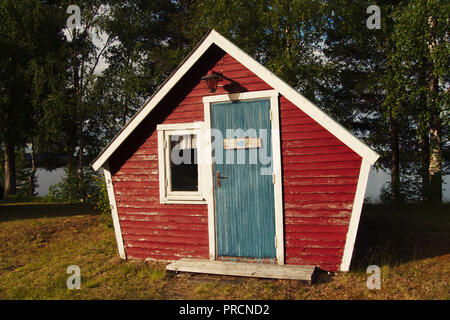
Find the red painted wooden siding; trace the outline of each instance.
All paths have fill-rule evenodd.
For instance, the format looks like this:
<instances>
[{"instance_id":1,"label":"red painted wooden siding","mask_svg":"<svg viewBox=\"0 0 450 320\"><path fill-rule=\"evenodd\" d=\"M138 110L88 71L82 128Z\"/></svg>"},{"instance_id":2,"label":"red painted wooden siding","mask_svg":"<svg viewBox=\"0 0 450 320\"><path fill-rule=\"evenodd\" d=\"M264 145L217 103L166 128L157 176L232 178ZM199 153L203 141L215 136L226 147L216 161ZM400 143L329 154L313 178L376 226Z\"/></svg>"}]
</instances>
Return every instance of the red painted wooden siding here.
<instances>
[{"instance_id":1,"label":"red painted wooden siding","mask_svg":"<svg viewBox=\"0 0 450 320\"><path fill-rule=\"evenodd\" d=\"M354 152L312 119L285 98L280 97L280 116L283 174L284 212L285 230L285 250L286 264L307 264L316 265L325 270L335 271L339 270L345 245L346 236L356 190L361 162L361 157Z\"/></svg>"},{"instance_id":2,"label":"red painted wooden siding","mask_svg":"<svg viewBox=\"0 0 450 320\"><path fill-rule=\"evenodd\" d=\"M196 121L203 121L203 97L210 94L201 78L210 70L221 72L234 82L224 80L214 95L234 92L268 90L272 88L230 56L217 48L212 47L140 125L109 160L126 254L128 258L167 260L177 260L183 257L208 258L208 226L206 205L160 204L159 199L157 131L156 125L162 123L180 123ZM361 163L361 158L285 98L281 96L280 103L285 229L285 255L287 264L313 264L327 270L338 270L341 261Z\"/></svg>"}]
</instances>

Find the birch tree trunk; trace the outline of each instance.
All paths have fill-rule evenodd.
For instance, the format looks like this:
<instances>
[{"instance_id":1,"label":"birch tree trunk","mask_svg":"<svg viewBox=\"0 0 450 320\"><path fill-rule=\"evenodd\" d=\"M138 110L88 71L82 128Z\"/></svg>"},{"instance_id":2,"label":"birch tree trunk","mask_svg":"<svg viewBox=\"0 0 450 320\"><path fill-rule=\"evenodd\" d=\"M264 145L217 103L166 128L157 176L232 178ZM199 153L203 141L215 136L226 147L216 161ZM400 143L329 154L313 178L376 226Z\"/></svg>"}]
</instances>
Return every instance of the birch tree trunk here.
<instances>
[{"instance_id":1,"label":"birch tree trunk","mask_svg":"<svg viewBox=\"0 0 450 320\"><path fill-rule=\"evenodd\" d=\"M391 158L391 178L392 200L393 202L397 202L401 201L400 182L400 159L399 144L398 129L397 124L395 119L391 115L390 120L390 124L391 146L392 153Z\"/></svg>"},{"instance_id":2,"label":"birch tree trunk","mask_svg":"<svg viewBox=\"0 0 450 320\"><path fill-rule=\"evenodd\" d=\"M429 44L430 56L429 79L429 97L430 123L429 131L430 133L430 152L429 175L429 179L430 190L429 197L431 202L438 203L442 203L442 152L441 129L441 120L440 109L436 101L436 97L438 93L438 80L434 73L434 51L436 47L436 40L434 32L435 22L433 16L429 16L428 22L430 27L430 35Z\"/></svg>"}]
</instances>

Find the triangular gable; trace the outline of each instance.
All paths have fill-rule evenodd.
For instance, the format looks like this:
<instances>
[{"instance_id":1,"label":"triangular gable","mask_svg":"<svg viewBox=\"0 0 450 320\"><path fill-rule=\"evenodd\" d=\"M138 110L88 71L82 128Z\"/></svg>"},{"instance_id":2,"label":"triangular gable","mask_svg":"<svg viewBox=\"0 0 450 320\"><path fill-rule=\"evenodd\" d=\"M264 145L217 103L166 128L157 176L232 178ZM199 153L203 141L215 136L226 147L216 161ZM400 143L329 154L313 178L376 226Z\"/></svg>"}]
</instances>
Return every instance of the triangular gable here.
<instances>
[{"instance_id":1,"label":"triangular gable","mask_svg":"<svg viewBox=\"0 0 450 320\"><path fill-rule=\"evenodd\" d=\"M211 30L194 49L175 71L152 96L147 101L127 124L111 141L107 146L92 163L93 170L97 170L104 165L109 158L126 139L179 81L191 68L206 51L209 48L214 44L227 53L247 68L286 98L355 152L371 165L378 159L379 155L333 119L291 87L227 39L214 30Z\"/></svg>"}]
</instances>

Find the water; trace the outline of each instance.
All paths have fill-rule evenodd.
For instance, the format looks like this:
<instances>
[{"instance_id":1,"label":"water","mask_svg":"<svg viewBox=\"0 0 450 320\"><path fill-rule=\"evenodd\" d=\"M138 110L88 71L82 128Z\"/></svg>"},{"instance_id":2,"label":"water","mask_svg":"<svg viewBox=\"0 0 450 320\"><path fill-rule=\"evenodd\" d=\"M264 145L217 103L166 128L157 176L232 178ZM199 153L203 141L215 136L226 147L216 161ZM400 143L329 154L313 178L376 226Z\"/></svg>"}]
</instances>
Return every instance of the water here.
<instances>
[{"instance_id":1,"label":"water","mask_svg":"<svg viewBox=\"0 0 450 320\"><path fill-rule=\"evenodd\" d=\"M383 170L376 170L372 168L369 175L368 184L366 189L365 198L368 198L371 203L375 203L379 202L379 198L381 189L390 179L389 173ZM49 171L41 168L37 170L38 185L39 183L38 192L38 196L44 196L48 194L48 190L49 186L57 183L61 181L64 176L64 168L59 168L55 170ZM445 202L450 202L450 176L444 176L443 197Z\"/></svg>"},{"instance_id":2,"label":"water","mask_svg":"<svg viewBox=\"0 0 450 320\"><path fill-rule=\"evenodd\" d=\"M64 168L58 168L54 170L50 171L43 168L38 168L36 173L37 177L38 188L37 192L39 196L45 196L48 194L49 190L49 186L53 185L60 182L65 175Z\"/></svg>"}]
</instances>

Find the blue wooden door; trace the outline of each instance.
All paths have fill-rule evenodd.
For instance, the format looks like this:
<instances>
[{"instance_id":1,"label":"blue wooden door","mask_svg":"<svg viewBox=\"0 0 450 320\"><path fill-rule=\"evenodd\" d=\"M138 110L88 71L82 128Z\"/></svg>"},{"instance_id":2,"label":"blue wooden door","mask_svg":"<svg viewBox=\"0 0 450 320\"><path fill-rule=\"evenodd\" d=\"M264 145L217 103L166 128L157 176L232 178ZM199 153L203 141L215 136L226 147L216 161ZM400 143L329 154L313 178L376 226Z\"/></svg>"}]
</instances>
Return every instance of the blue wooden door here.
<instances>
[{"instance_id":1,"label":"blue wooden door","mask_svg":"<svg viewBox=\"0 0 450 320\"><path fill-rule=\"evenodd\" d=\"M275 237L274 191L272 176L271 161L272 155L270 109L270 100L259 100L257 101L243 101L227 103L211 104L211 126L216 132L220 132L227 143L223 145L217 141L213 141L214 170L217 256L233 257L276 258ZM247 136L252 140L242 149L242 144Z\"/></svg>"}]
</instances>

